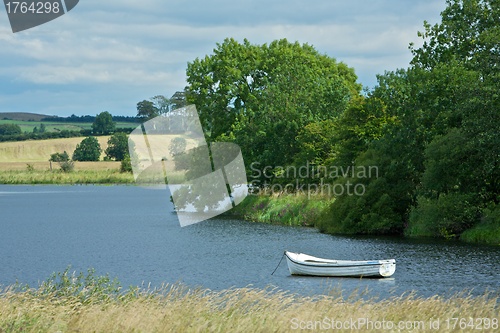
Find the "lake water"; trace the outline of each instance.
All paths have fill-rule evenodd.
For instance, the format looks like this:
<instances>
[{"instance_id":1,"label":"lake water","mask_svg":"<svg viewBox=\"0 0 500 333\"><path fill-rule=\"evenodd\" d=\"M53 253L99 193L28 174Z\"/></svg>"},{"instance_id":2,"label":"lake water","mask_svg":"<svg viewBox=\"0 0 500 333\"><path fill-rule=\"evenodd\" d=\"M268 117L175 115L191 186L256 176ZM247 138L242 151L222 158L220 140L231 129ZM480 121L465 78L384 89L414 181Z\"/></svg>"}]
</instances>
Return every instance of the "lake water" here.
<instances>
[{"instance_id":1,"label":"lake water","mask_svg":"<svg viewBox=\"0 0 500 333\"><path fill-rule=\"evenodd\" d=\"M412 291L422 296L445 295L467 289L478 295L487 290L500 291L500 247L475 246L452 242L410 240L394 238L340 237L321 234L313 229L267 225L229 219L216 219L181 228L174 213L166 190L152 190L134 186L6 186L0 185L0 285L7 286L17 281L34 286L49 277L52 272L60 272L70 265L77 272L95 268L98 274L106 274L119 279L123 286L171 283L181 282L190 286L199 286L216 290L248 286L261 287L274 286L280 289L307 295L327 293L330 287L340 287L346 292L368 289L374 294L382 297ZM281 258L284 250L299 252L329 258L358 260L395 258L397 262L396 274L390 279L326 278L290 276L284 259L275 273L271 275Z\"/></svg>"}]
</instances>

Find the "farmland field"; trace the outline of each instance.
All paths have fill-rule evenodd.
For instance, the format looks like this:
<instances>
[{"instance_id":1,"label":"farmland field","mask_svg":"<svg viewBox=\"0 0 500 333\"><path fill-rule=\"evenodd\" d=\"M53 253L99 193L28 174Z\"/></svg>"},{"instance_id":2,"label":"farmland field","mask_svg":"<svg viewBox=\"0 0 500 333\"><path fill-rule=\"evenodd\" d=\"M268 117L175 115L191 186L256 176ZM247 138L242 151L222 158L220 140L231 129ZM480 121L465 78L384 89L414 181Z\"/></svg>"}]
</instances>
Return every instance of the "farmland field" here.
<instances>
[{"instance_id":1,"label":"farmland field","mask_svg":"<svg viewBox=\"0 0 500 333\"><path fill-rule=\"evenodd\" d=\"M132 183L134 179L131 173L121 173L120 168L121 162L111 161L102 161L104 154L103 152L101 156L101 161L91 162L74 162L74 172L67 173L61 172L59 164L49 162L50 155L57 152L61 153L65 151L71 156L76 147L85 137L76 137L74 138L67 138L43 140L34 140L10 142L4 142L0 143L0 184L93 184ZM109 136L102 136L97 138L103 150L106 149Z\"/></svg>"},{"instance_id":2,"label":"farmland field","mask_svg":"<svg viewBox=\"0 0 500 333\"><path fill-rule=\"evenodd\" d=\"M39 171L46 171L51 169L55 170L60 168L57 163L50 163L47 158L47 161L41 162L0 162L0 172L7 171L26 171L28 168L28 166L34 170ZM83 171L92 170L96 171L115 170L120 170L120 162L112 161L99 161L97 162L75 162L74 167L75 171Z\"/></svg>"},{"instance_id":3,"label":"farmland field","mask_svg":"<svg viewBox=\"0 0 500 333\"><path fill-rule=\"evenodd\" d=\"M45 162L48 164L48 160L50 159L50 155L58 152L61 153L65 150L71 157L76 147L85 137L75 137L73 138L66 138L42 140L31 140L25 141L3 142L0 143L0 164L7 163L22 163ZM109 136L99 136L97 139L102 149L106 149ZM104 156L104 153L101 154L101 160Z\"/></svg>"}]
</instances>

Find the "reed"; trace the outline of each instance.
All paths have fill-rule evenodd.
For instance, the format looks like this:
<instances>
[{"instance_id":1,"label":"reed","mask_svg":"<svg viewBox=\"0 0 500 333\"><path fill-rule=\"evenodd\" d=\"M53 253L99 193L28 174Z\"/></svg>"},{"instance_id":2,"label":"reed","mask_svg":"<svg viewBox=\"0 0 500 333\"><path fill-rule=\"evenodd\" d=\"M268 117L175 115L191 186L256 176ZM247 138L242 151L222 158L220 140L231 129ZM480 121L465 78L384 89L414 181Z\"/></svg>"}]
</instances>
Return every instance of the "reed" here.
<instances>
[{"instance_id":1,"label":"reed","mask_svg":"<svg viewBox=\"0 0 500 333\"><path fill-rule=\"evenodd\" d=\"M403 331L422 332L426 331L453 332L473 331L479 329L483 332L498 332L499 311L497 297L491 294L480 297L473 297L465 293L446 298L438 296L423 298L410 294L381 300L357 293L343 297L341 290L332 290L329 296L304 297L273 289L236 288L222 291L213 291L201 289L191 289L181 285L167 285L159 289L150 290L131 288L124 293L116 282L108 277L93 277L93 271L89 270L89 275L60 273L58 279L50 279L37 289L24 288L17 285L4 289L0 296L0 332L248 332L275 332L336 330L341 331Z\"/></svg>"}]
</instances>

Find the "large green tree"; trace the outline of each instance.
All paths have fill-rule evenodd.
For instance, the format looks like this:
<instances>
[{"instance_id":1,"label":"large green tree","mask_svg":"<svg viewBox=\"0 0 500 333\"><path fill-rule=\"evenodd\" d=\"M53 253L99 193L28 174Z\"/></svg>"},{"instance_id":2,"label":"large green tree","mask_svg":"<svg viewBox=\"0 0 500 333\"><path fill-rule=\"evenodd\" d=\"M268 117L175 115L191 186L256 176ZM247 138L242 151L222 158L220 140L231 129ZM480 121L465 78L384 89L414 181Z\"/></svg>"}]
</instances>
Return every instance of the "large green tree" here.
<instances>
[{"instance_id":1,"label":"large green tree","mask_svg":"<svg viewBox=\"0 0 500 333\"><path fill-rule=\"evenodd\" d=\"M237 143L242 149L247 166L255 161L262 167L267 166L272 167L290 164L300 149L295 139L302 129L309 124L339 117L348 106L352 98L359 95L361 87L356 81L354 70L330 57L320 53L310 45L289 42L285 39L262 45L255 45L246 40L240 43L233 39L226 39L223 43L218 44L213 54L189 63L187 70L187 100L197 106L208 141L231 141Z\"/></svg>"},{"instance_id":2,"label":"large green tree","mask_svg":"<svg viewBox=\"0 0 500 333\"><path fill-rule=\"evenodd\" d=\"M423 142L419 128L420 110L411 93L414 86L411 82L412 73L404 69L378 76L378 86L369 94L365 103L350 110L340 123L337 132L339 140L335 147L339 154L334 163L340 166L355 168L357 170L369 170L374 167L376 172L358 175L350 173L336 181L346 191L337 198L317 223L320 230L333 233L372 233L397 234L403 232L410 207L415 201L416 189L423 166L422 154ZM346 193L349 186L358 186L360 195Z\"/></svg>"},{"instance_id":3,"label":"large green tree","mask_svg":"<svg viewBox=\"0 0 500 333\"><path fill-rule=\"evenodd\" d=\"M450 237L459 235L479 222L484 208L500 203L500 137L497 132L500 121L500 21L500 2L491 0L447 0L448 7L442 12L442 22L433 26L426 24L424 32L419 34L424 38L423 47L412 50L414 57L412 63L414 67L426 73L428 86L439 87L439 94L427 92L428 99L440 106L442 111L435 118L433 125L434 134L425 150L425 170L422 176L422 184L418 199L418 204L413 210L410 222L410 231L417 234L426 228L428 234ZM450 96L445 105L443 96ZM438 210L441 214L429 214Z\"/></svg>"},{"instance_id":4,"label":"large green tree","mask_svg":"<svg viewBox=\"0 0 500 333\"><path fill-rule=\"evenodd\" d=\"M85 138L82 142L77 145L72 158L75 161L98 161L102 150L98 141L95 137L92 136Z\"/></svg>"},{"instance_id":5,"label":"large green tree","mask_svg":"<svg viewBox=\"0 0 500 333\"><path fill-rule=\"evenodd\" d=\"M500 59L500 51L498 47L500 42L500 3L496 0L446 0L447 7L441 14L442 22L431 26L428 22L424 22L424 31L418 33L424 42L422 47L416 49L413 44L411 48L414 57L410 64L431 70L438 64L444 64L454 60L460 61L469 69L478 70L485 74L492 74L498 78Z\"/></svg>"},{"instance_id":6,"label":"large green tree","mask_svg":"<svg viewBox=\"0 0 500 333\"><path fill-rule=\"evenodd\" d=\"M500 39L499 2L483 0L447 0L447 7L442 13L442 22L433 26L424 23L425 31L418 34L425 40L421 48L410 47L414 57L409 68L380 75L377 87L369 94L369 99L376 98L382 102L386 111L395 120L386 129L381 137L369 143L365 152L358 155L355 162L357 166L378 165L380 176L375 179L343 180L363 183L367 191L362 197L344 196L338 198L320 224L322 229L337 232L401 233L450 237L458 236L465 230L479 223L483 210L498 204L500 189L500 137L497 132L500 121L500 75Z\"/></svg>"}]
</instances>

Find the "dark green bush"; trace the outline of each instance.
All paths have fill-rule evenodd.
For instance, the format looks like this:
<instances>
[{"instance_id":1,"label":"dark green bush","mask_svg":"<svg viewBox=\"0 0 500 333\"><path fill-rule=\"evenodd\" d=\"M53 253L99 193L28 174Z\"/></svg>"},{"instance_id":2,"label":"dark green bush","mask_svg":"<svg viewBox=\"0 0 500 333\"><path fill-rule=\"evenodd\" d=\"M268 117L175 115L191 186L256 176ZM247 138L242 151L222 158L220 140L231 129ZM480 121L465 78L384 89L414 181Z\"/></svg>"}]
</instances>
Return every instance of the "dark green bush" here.
<instances>
[{"instance_id":1,"label":"dark green bush","mask_svg":"<svg viewBox=\"0 0 500 333\"><path fill-rule=\"evenodd\" d=\"M422 197L418 197L418 206L411 211L410 216L409 227L406 233L410 236L432 236L450 238L456 238L464 231L474 226L479 220L481 211L475 203L476 199L473 194L450 193L446 194L442 194L436 199L430 199Z\"/></svg>"}]
</instances>

